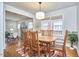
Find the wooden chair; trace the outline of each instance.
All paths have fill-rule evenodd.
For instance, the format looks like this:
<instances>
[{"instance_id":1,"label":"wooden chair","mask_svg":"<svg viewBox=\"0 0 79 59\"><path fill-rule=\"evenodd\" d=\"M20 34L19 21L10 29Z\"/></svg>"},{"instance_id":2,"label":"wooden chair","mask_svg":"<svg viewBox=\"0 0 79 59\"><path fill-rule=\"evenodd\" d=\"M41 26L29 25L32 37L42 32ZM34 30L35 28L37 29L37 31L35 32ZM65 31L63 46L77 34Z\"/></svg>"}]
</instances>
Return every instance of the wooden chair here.
<instances>
[{"instance_id":1,"label":"wooden chair","mask_svg":"<svg viewBox=\"0 0 79 59\"><path fill-rule=\"evenodd\" d=\"M41 57L41 54L44 50L45 49L41 46L40 46L38 38L38 32L37 31L33 32L32 33L32 41L31 39L32 43L31 45L33 45L31 47L32 51L32 55L36 56L33 54L37 54L35 55L39 57L40 55Z\"/></svg>"},{"instance_id":2,"label":"wooden chair","mask_svg":"<svg viewBox=\"0 0 79 59\"><path fill-rule=\"evenodd\" d=\"M56 42L51 50L51 53L53 50L53 52L57 51L63 54L62 55L62 56L66 56L66 45L67 35L67 31L66 29L64 37L64 41L62 45L60 44L62 43L56 44Z\"/></svg>"},{"instance_id":3,"label":"wooden chair","mask_svg":"<svg viewBox=\"0 0 79 59\"><path fill-rule=\"evenodd\" d=\"M31 41L31 36L29 31L23 33L24 45L24 54L28 51L29 51L29 55L31 55L30 50L30 46L31 42L30 39Z\"/></svg>"},{"instance_id":4,"label":"wooden chair","mask_svg":"<svg viewBox=\"0 0 79 59\"><path fill-rule=\"evenodd\" d=\"M24 43L27 47L29 44L29 40L28 36L29 36L28 32L24 32L23 35Z\"/></svg>"}]
</instances>

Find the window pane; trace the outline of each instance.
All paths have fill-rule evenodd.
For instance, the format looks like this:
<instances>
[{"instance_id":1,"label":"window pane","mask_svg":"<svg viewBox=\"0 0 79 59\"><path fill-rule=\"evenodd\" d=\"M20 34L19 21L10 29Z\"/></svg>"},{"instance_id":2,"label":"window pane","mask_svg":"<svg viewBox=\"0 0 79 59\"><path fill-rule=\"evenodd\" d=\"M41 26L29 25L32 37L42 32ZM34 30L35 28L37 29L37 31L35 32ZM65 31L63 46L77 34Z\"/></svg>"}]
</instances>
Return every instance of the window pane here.
<instances>
[{"instance_id":1,"label":"window pane","mask_svg":"<svg viewBox=\"0 0 79 59\"><path fill-rule=\"evenodd\" d=\"M20 29L20 24L18 24L18 29Z\"/></svg>"},{"instance_id":2,"label":"window pane","mask_svg":"<svg viewBox=\"0 0 79 59\"><path fill-rule=\"evenodd\" d=\"M45 22L43 21L41 25L41 29L43 30L47 30L48 28L48 22L46 20Z\"/></svg>"},{"instance_id":3,"label":"window pane","mask_svg":"<svg viewBox=\"0 0 79 59\"><path fill-rule=\"evenodd\" d=\"M53 23L54 25L53 29L56 30L62 30L62 21L56 21Z\"/></svg>"},{"instance_id":4,"label":"window pane","mask_svg":"<svg viewBox=\"0 0 79 59\"><path fill-rule=\"evenodd\" d=\"M33 24L34 23L30 22L28 24L28 29L32 29L33 28Z\"/></svg>"}]
</instances>

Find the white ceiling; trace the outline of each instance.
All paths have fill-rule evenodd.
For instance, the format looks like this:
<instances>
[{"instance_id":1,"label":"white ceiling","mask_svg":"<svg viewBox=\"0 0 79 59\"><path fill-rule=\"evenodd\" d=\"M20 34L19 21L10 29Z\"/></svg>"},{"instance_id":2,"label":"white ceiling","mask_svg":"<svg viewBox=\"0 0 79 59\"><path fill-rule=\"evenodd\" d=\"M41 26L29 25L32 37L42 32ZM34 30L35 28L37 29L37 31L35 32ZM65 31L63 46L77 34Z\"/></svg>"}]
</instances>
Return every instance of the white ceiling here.
<instances>
[{"instance_id":1,"label":"white ceiling","mask_svg":"<svg viewBox=\"0 0 79 59\"><path fill-rule=\"evenodd\" d=\"M6 15L5 16L6 20L14 21L27 20L31 19L32 18L26 17L27 16L17 14L12 12L6 11Z\"/></svg>"},{"instance_id":2,"label":"white ceiling","mask_svg":"<svg viewBox=\"0 0 79 59\"><path fill-rule=\"evenodd\" d=\"M42 11L47 12L55 11L56 10L61 9L72 6L77 4L77 2L43 2L41 6L42 7ZM4 3L14 7L28 12L35 13L37 11L39 11L39 6L38 2L6 2ZM28 17L25 17L27 16L17 14L12 12L6 11L6 20L16 21L25 20L32 19Z\"/></svg>"},{"instance_id":3,"label":"white ceiling","mask_svg":"<svg viewBox=\"0 0 79 59\"><path fill-rule=\"evenodd\" d=\"M77 2L43 2L41 6L42 10L42 11L47 12L53 11L64 8L72 6L77 4ZM6 2L6 4L13 6L20 9L34 13L39 10L39 6L38 2Z\"/></svg>"}]
</instances>

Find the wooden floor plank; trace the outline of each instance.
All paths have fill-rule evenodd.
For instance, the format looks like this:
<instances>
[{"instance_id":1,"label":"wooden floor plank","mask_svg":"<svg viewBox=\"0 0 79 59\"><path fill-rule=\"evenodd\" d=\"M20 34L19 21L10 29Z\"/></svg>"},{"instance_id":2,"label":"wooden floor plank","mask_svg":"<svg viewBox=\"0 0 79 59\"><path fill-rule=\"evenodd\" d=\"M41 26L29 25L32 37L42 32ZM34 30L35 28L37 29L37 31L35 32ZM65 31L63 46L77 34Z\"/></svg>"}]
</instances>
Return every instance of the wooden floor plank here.
<instances>
[{"instance_id":1,"label":"wooden floor plank","mask_svg":"<svg viewBox=\"0 0 79 59\"><path fill-rule=\"evenodd\" d=\"M16 51L16 50L18 46L17 42L16 44L14 43L15 44L8 45L4 51L4 57L20 57L22 55L19 55ZM73 50L68 47L67 46L66 51L67 57L78 57L77 51L75 50Z\"/></svg>"}]
</instances>

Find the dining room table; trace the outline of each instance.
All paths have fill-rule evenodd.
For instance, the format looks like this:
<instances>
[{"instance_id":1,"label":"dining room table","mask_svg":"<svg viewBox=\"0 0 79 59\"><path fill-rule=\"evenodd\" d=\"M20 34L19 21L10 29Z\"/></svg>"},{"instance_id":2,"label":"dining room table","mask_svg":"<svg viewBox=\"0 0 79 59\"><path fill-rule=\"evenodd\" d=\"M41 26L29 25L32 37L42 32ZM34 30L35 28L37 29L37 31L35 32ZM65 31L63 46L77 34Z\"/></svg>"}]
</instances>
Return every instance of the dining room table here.
<instances>
[{"instance_id":1,"label":"dining room table","mask_svg":"<svg viewBox=\"0 0 79 59\"><path fill-rule=\"evenodd\" d=\"M52 36L43 36L39 34L38 36L39 42L46 44L47 48L48 56L50 56L50 51L52 43L54 44L55 42L55 38ZM53 46L52 45L52 47L53 47Z\"/></svg>"}]
</instances>

